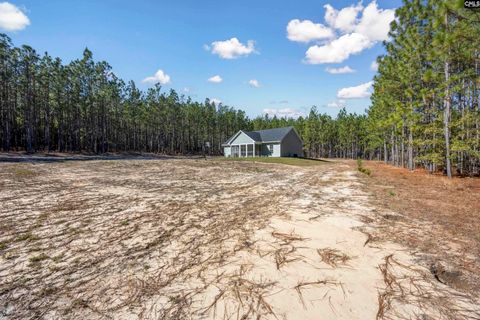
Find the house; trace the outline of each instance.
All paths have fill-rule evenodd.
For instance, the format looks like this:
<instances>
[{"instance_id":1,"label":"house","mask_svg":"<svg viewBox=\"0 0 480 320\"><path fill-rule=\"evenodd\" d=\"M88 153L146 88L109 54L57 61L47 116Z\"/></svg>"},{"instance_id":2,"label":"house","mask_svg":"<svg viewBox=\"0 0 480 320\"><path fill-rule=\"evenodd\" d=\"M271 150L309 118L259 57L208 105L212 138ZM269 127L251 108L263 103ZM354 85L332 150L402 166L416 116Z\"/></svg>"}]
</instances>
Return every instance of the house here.
<instances>
[{"instance_id":1,"label":"house","mask_svg":"<svg viewBox=\"0 0 480 320\"><path fill-rule=\"evenodd\" d=\"M303 157L303 143L299 135L293 127L287 127L256 131L239 131L235 134L222 145L225 157L259 157L263 156L278 157Z\"/></svg>"}]
</instances>

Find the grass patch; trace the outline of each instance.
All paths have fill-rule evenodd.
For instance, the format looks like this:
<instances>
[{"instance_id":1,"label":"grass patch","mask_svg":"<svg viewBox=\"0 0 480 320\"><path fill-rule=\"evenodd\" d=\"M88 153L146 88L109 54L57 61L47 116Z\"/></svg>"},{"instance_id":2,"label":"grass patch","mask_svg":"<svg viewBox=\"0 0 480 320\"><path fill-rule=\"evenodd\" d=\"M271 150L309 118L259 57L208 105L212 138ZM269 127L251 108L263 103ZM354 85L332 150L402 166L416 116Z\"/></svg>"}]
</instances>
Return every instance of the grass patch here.
<instances>
[{"instance_id":1,"label":"grass patch","mask_svg":"<svg viewBox=\"0 0 480 320\"><path fill-rule=\"evenodd\" d=\"M39 237L35 235L30 232L27 232L17 237L16 240L17 242L24 241L34 241L39 240Z\"/></svg>"},{"instance_id":2,"label":"grass patch","mask_svg":"<svg viewBox=\"0 0 480 320\"><path fill-rule=\"evenodd\" d=\"M21 178L25 178L32 177L36 175L36 172L32 170L25 168L21 168L15 167L17 168L12 168L11 173L15 176Z\"/></svg>"},{"instance_id":3,"label":"grass patch","mask_svg":"<svg viewBox=\"0 0 480 320\"><path fill-rule=\"evenodd\" d=\"M63 252L62 254L56 256L51 259L56 263L57 263L61 262L64 256Z\"/></svg>"},{"instance_id":4,"label":"grass patch","mask_svg":"<svg viewBox=\"0 0 480 320\"><path fill-rule=\"evenodd\" d=\"M78 209L81 208L81 204L69 201L67 202L63 202L58 204L54 207L52 209L53 212L69 211L73 211Z\"/></svg>"},{"instance_id":5,"label":"grass patch","mask_svg":"<svg viewBox=\"0 0 480 320\"><path fill-rule=\"evenodd\" d=\"M5 250L7 248L8 244L6 241L1 241L0 244L0 251L3 250Z\"/></svg>"},{"instance_id":6,"label":"grass patch","mask_svg":"<svg viewBox=\"0 0 480 320\"><path fill-rule=\"evenodd\" d=\"M31 263L37 263L50 258L49 256L44 253L40 254L41 255L31 257L29 260Z\"/></svg>"},{"instance_id":7,"label":"grass patch","mask_svg":"<svg viewBox=\"0 0 480 320\"><path fill-rule=\"evenodd\" d=\"M365 174L369 176L371 175L371 170L367 168L363 167L363 161L361 159L357 159L357 163L358 171Z\"/></svg>"},{"instance_id":8,"label":"grass patch","mask_svg":"<svg viewBox=\"0 0 480 320\"><path fill-rule=\"evenodd\" d=\"M252 157L244 158L238 157L240 158L218 158L227 161L245 161L254 162L269 163L282 164L296 166L313 166L322 165L329 162L328 161L313 159L302 158L282 157Z\"/></svg>"},{"instance_id":9,"label":"grass patch","mask_svg":"<svg viewBox=\"0 0 480 320\"><path fill-rule=\"evenodd\" d=\"M40 292L39 295L43 297L46 296L48 296L54 294L58 291L58 289L54 287L45 287L47 288L43 288Z\"/></svg>"},{"instance_id":10,"label":"grass patch","mask_svg":"<svg viewBox=\"0 0 480 320\"><path fill-rule=\"evenodd\" d=\"M49 259L50 257L44 253L39 254L41 255L30 257L29 259L30 263L30 267L34 268L38 268L41 266L42 262L43 261Z\"/></svg>"}]
</instances>

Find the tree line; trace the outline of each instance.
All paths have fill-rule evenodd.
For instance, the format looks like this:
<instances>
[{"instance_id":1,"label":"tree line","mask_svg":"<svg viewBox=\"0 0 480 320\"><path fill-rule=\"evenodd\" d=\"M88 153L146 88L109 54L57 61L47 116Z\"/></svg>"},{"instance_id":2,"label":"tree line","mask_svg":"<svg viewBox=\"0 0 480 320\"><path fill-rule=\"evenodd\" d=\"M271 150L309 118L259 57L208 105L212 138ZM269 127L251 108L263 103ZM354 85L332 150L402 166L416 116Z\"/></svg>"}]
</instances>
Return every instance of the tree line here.
<instances>
[{"instance_id":1,"label":"tree line","mask_svg":"<svg viewBox=\"0 0 480 320\"><path fill-rule=\"evenodd\" d=\"M391 41L385 43L386 54L378 58L379 70L374 82L374 90L367 119L368 141L370 151L387 162L412 169L419 165L431 171L443 170L450 178L455 171L461 175L479 175L480 166L480 11L463 9L463 1L441 0L404 0L403 6L396 10L396 19L391 26Z\"/></svg>"},{"instance_id":2,"label":"tree line","mask_svg":"<svg viewBox=\"0 0 480 320\"><path fill-rule=\"evenodd\" d=\"M205 143L209 142L211 154L222 154L221 144L239 130L256 130L294 125L305 140L308 155L314 157L352 157L363 156L366 151L364 126L365 116L349 114L343 109L336 119L320 113L313 107L309 115L296 119L265 116L249 119L243 111L222 104L216 105L208 99L201 104L172 90L162 93L159 84L143 92L138 89L133 81L126 83L115 75L107 62L94 62L91 51L85 49L81 58L64 65L59 58L53 58L46 53L41 56L30 46L13 47L10 37L3 34L0 38L0 142L2 151L52 152L86 152L95 153L118 152L147 152L177 154L198 154L204 152Z\"/></svg>"},{"instance_id":3,"label":"tree line","mask_svg":"<svg viewBox=\"0 0 480 320\"><path fill-rule=\"evenodd\" d=\"M232 134L249 126L249 120L243 111L222 105L217 106L207 99L204 103L195 102L173 90L162 92L159 84L145 92L138 89L133 81L126 83L114 74L110 65L105 62L95 62L90 51L86 48L82 58L64 65L59 58L53 58L46 53L40 56L29 46L14 47L9 37L2 33L0 41L0 144L3 151L23 150L29 152L45 151L102 153L111 152L148 152L178 154L201 153L207 140L211 145L211 152L218 154L221 150L221 144Z\"/></svg>"},{"instance_id":4,"label":"tree line","mask_svg":"<svg viewBox=\"0 0 480 320\"><path fill-rule=\"evenodd\" d=\"M480 10L464 9L463 1L443 0L404 0L402 6L396 10L396 20L391 24L390 40L384 43L386 53L377 59L379 68L374 80L371 104L365 115L347 114L343 108L336 119L317 113L314 108L307 117L291 121L302 135L308 156L361 158L382 160L393 165L413 169L419 167L427 169L431 172L442 171L450 177L454 174L476 176L480 175ZM268 121L254 121L258 127L268 126Z\"/></svg>"},{"instance_id":5,"label":"tree line","mask_svg":"<svg viewBox=\"0 0 480 320\"><path fill-rule=\"evenodd\" d=\"M304 143L304 149L306 157L317 158L321 157L332 158L348 158L355 159L368 157L369 153L369 146L367 142L366 116L353 113L347 113L346 109L342 108L336 117L320 113L314 105L307 116L294 119L290 118L281 118L265 116L256 118L252 120L252 129L257 130L280 127L293 126L300 135Z\"/></svg>"}]
</instances>

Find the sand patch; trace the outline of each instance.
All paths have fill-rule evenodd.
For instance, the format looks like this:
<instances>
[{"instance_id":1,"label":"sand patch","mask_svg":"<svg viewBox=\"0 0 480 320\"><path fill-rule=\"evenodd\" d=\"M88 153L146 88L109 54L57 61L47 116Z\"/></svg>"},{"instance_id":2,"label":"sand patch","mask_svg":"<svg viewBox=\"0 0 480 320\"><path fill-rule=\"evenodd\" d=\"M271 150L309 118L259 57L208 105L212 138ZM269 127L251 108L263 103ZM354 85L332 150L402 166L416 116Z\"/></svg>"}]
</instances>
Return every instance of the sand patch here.
<instances>
[{"instance_id":1,"label":"sand patch","mask_svg":"<svg viewBox=\"0 0 480 320\"><path fill-rule=\"evenodd\" d=\"M453 318L459 319L478 316L476 301L437 281L430 271L417 266L409 251L393 243L379 242L367 235L370 225L364 220L376 210L369 202L369 195L362 192L357 174L346 167L332 164L308 168L253 163L195 160L139 160L57 163L37 165L21 164L21 171L11 167L0 172L3 189L0 193L0 308L2 317L12 319L35 318L196 319L315 319L319 318L352 319L414 317ZM447 300L446 307L439 308L439 302ZM23 174L13 179L16 171Z\"/></svg>"}]
</instances>

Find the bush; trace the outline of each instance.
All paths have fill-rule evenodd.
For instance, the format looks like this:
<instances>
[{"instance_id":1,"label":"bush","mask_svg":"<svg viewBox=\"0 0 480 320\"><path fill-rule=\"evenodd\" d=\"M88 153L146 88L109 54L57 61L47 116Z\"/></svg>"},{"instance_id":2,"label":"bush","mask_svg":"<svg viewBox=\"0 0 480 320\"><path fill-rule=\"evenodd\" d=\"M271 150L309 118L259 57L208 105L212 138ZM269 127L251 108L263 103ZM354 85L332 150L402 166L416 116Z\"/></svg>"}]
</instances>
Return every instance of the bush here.
<instances>
[{"instance_id":1,"label":"bush","mask_svg":"<svg viewBox=\"0 0 480 320\"><path fill-rule=\"evenodd\" d=\"M363 167L363 163L361 159L357 159L357 161L358 171L370 176L371 174L371 170L367 168Z\"/></svg>"}]
</instances>

